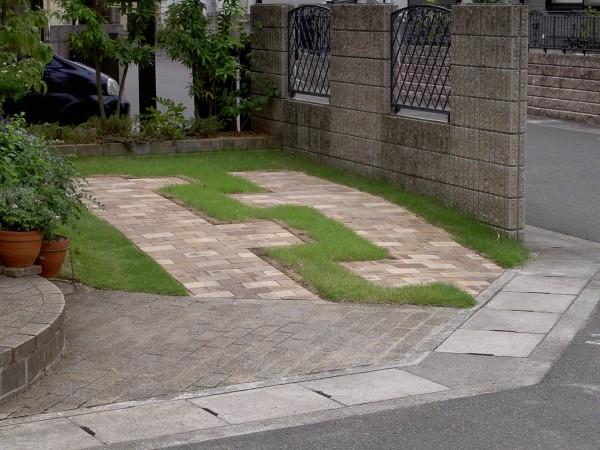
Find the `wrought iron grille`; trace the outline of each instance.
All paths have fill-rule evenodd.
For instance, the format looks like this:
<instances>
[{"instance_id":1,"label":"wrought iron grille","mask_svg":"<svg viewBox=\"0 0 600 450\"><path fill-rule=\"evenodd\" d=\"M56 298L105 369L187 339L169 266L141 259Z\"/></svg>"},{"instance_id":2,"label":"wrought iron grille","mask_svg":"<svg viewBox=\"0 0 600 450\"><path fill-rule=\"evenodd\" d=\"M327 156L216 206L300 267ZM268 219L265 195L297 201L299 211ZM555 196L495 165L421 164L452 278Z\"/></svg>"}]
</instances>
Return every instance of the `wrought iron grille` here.
<instances>
[{"instance_id":1,"label":"wrought iron grille","mask_svg":"<svg viewBox=\"0 0 600 450\"><path fill-rule=\"evenodd\" d=\"M546 51L549 49L560 50L564 52L568 50L574 50L584 52L600 52L600 16L584 16L578 11L573 11L565 15L557 16L548 16L537 10L529 13L529 48L537 48Z\"/></svg>"},{"instance_id":2,"label":"wrought iron grille","mask_svg":"<svg viewBox=\"0 0 600 450\"><path fill-rule=\"evenodd\" d=\"M304 94L328 97L330 93L329 67L330 63L330 29L331 13L329 8L318 6L301 6L290 11L288 15L288 87L290 98L299 93Z\"/></svg>"},{"instance_id":3,"label":"wrought iron grille","mask_svg":"<svg viewBox=\"0 0 600 450\"><path fill-rule=\"evenodd\" d=\"M450 29L451 13L448 9L431 6L413 6L396 11L392 16L392 43L391 47L392 77L392 107L395 113L405 108L410 109L434 111L450 114L450 59L451 34Z\"/></svg>"}]
</instances>

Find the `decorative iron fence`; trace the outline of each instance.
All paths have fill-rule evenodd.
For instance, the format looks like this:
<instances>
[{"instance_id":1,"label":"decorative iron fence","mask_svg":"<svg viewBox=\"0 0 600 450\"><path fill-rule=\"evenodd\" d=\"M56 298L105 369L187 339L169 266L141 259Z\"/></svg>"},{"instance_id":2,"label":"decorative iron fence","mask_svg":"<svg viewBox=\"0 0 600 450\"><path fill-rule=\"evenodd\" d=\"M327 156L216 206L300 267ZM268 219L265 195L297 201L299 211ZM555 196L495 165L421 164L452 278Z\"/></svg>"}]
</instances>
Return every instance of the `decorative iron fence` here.
<instances>
[{"instance_id":1,"label":"decorative iron fence","mask_svg":"<svg viewBox=\"0 0 600 450\"><path fill-rule=\"evenodd\" d=\"M304 94L328 97L330 93L329 67L330 63L330 31L331 13L329 8L318 6L301 6L290 11L288 15L288 88L290 98L297 94Z\"/></svg>"},{"instance_id":2,"label":"decorative iron fence","mask_svg":"<svg viewBox=\"0 0 600 450\"><path fill-rule=\"evenodd\" d=\"M585 16L576 10L565 15L557 16L548 16L539 11L533 11L529 13L529 48L537 48L546 51L549 49L555 49L564 51L571 50L580 51L584 53L589 52L600 52L600 16Z\"/></svg>"},{"instance_id":3,"label":"decorative iron fence","mask_svg":"<svg viewBox=\"0 0 600 450\"><path fill-rule=\"evenodd\" d=\"M392 16L392 43L391 47L392 77L392 108L396 113L403 109L411 109L441 112L450 115L450 79L451 13L448 9L431 6L413 6L396 11Z\"/></svg>"}]
</instances>

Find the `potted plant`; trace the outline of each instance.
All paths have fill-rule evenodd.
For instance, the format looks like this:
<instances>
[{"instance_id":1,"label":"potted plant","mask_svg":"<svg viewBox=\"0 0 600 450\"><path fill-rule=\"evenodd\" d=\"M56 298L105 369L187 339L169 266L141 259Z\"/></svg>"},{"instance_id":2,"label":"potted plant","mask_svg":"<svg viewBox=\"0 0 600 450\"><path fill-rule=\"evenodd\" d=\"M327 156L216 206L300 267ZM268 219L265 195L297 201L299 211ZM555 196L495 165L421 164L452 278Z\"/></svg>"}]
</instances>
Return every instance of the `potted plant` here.
<instances>
[{"instance_id":1,"label":"potted plant","mask_svg":"<svg viewBox=\"0 0 600 450\"><path fill-rule=\"evenodd\" d=\"M4 199L0 209L0 231L38 231L46 242L65 241L65 238L56 234L57 228L62 225L72 225L86 207L84 200L96 201L88 195L86 182L76 170L69 158L57 154L49 145L54 144L24 130L24 120L22 115L4 120L2 132L0 136L0 188ZM42 268L44 276L54 277L60 268L61 262L55 272L49 273ZM36 261L43 266L48 258L43 255ZM14 267L13 263L1 256L9 266Z\"/></svg>"},{"instance_id":2,"label":"potted plant","mask_svg":"<svg viewBox=\"0 0 600 450\"><path fill-rule=\"evenodd\" d=\"M43 197L34 187L17 185L13 186L0 186L0 257L8 267L23 268L32 266L40 251L43 234L42 230L47 229L55 219L54 213L50 209L43 201Z\"/></svg>"}]
</instances>

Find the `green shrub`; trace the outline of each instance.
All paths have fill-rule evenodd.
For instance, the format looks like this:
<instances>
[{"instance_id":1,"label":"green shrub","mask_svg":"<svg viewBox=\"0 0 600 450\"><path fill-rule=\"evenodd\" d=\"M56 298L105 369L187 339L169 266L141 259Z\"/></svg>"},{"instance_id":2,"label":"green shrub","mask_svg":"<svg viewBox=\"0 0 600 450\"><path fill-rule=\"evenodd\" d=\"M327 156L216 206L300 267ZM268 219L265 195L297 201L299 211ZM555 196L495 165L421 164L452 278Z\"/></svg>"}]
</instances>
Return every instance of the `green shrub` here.
<instances>
[{"instance_id":1,"label":"green shrub","mask_svg":"<svg viewBox=\"0 0 600 450\"><path fill-rule=\"evenodd\" d=\"M122 141L130 138L132 127L132 119L128 117L118 117L115 115L109 116L106 120L102 120L98 117L91 117L87 123L90 127L96 130L97 139L104 141Z\"/></svg>"},{"instance_id":2,"label":"green shrub","mask_svg":"<svg viewBox=\"0 0 600 450\"><path fill-rule=\"evenodd\" d=\"M140 128L139 137L153 140L164 139L169 139L174 140L181 139L186 135L188 128L188 121L184 116L185 107L181 103L177 104L170 99L160 98L156 98L157 103L163 107L164 112L152 107L148 108L148 112L139 116L139 122Z\"/></svg>"},{"instance_id":3,"label":"green shrub","mask_svg":"<svg viewBox=\"0 0 600 450\"><path fill-rule=\"evenodd\" d=\"M66 143L71 144L75 144L92 143L96 141L97 137L97 130L86 123L78 126L65 126L61 127L60 140Z\"/></svg>"},{"instance_id":4,"label":"green shrub","mask_svg":"<svg viewBox=\"0 0 600 450\"><path fill-rule=\"evenodd\" d=\"M223 121L216 116L212 116L204 119L202 118L198 118L192 119L190 127L190 135L202 137L206 137L215 136L224 129L225 125Z\"/></svg>"},{"instance_id":5,"label":"green shrub","mask_svg":"<svg viewBox=\"0 0 600 450\"><path fill-rule=\"evenodd\" d=\"M86 181L82 178L69 159L58 154L48 147L54 143L31 133L23 128L25 121L22 115L5 120L0 135L0 185L4 210L0 210L0 227L14 231L35 229L44 233L46 239L52 239L59 225L72 224L86 207L82 200L86 199L94 201L88 194Z\"/></svg>"}]
</instances>

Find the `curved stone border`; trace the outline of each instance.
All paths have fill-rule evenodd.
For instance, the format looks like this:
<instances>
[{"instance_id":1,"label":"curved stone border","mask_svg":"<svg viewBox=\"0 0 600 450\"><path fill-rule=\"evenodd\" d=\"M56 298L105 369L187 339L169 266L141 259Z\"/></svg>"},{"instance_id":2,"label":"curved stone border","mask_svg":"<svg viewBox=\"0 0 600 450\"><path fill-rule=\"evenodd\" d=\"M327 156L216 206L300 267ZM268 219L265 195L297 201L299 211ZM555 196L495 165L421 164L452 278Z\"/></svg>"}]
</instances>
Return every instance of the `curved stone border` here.
<instances>
[{"instance_id":1,"label":"curved stone border","mask_svg":"<svg viewBox=\"0 0 600 450\"><path fill-rule=\"evenodd\" d=\"M59 289L47 280L36 276L17 278L0 276L0 403L27 389L59 360L65 347L64 328L65 303L63 295Z\"/></svg>"},{"instance_id":2,"label":"curved stone border","mask_svg":"<svg viewBox=\"0 0 600 450\"><path fill-rule=\"evenodd\" d=\"M277 137L265 136L232 136L227 137L200 139L193 139L173 141L162 141L138 143L109 143L87 144L69 144L56 146L64 154L76 154L82 156L109 156L161 154L192 153L229 150L281 149L281 139Z\"/></svg>"}]
</instances>

